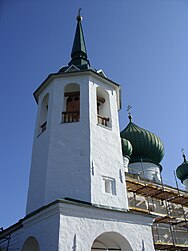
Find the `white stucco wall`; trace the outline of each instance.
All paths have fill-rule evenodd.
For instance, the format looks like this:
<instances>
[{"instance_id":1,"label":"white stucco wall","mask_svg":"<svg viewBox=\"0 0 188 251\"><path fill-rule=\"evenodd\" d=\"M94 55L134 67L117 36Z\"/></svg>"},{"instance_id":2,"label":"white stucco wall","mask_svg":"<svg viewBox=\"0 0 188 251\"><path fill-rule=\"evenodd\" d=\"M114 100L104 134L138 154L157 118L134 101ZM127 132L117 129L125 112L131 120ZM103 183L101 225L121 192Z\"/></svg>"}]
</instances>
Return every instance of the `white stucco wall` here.
<instances>
[{"instance_id":1,"label":"white stucco wall","mask_svg":"<svg viewBox=\"0 0 188 251\"><path fill-rule=\"evenodd\" d=\"M118 113L117 102L117 98L116 93L113 87L108 84L93 78L90 78L89 86L90 102L90 123L91 133L90 137L91 159L92 170L93 170L91 178L91 191L92 203L104 205L121 208L128 208L127 201L127 197L125 185L125 181L123 165L121 145L119 127ZM108 92L110 105L111 119L110 123L110 127L100 126L102 125L97 125L96 90L98 86ZM105 193L102 189L103 176L111 178L115 180L116 191L116 195Z\"/></svg>"},{"instance_id":2,"label":"white stucco wall","mask_svg":"<svg viewBox=\"0 0 188 251\"><path fill-rule=\"evenodd\" d=\"M124 172L128 172L128 169L129 161L128 157L124 157L123 155L123 160Z\"/></svg>"},{"instance_id":3,"label":"white stucco wall","mask_svg":"<svg viewBox=\"0 0 188 251\"><path fill-rule=\"evenodd\" d=\"M57 205L53 205L48 208L37 213L32 216L27 218L23 220L23 227L19 229L15 232L11 234L10 242L9 246L9 250L17 250L22 251L23 246L26 240L30 237L34 237L38 242L40 247L40 251L53 251L58 250L59 230L59 210Z\"/></svg>"},{"instance_id":4,"label":"white stucco wall","mask_svg":"<svg viewBox=\"0 0 188 251\"><path fill-rule=\"evenodd\" d=\"M89 97L88 92L88 77L71 77L67 78L66 76L63 78L59 78L52 81L45 89L40 96L39 101L39 110L40 108L40 101L46 93L49 93L49 107L47 125L47 130L45 131L39 136L36 128L34 138L32 159L31 166L29 191L28 193L27 214L42 206L47 204L59 198L69 197L81 200L90 201L90 168L89 119L88 113L89 111L88 102ZM75 83L80 84L80 97L81 101L80 106L80 121L72 123L62 123L62 113L64 105L64 86L71 83ZM38 114L36 124L37 129L39 116Z\"/></svg>"},{"instance_id":5,"label":"white stucco wall","mask_svg":"<svg viewBox=\"0 0 188 251\"><path fill-rule=\"evenodd\" d=\"M183 182L183 183L185 186L185 190L188 191L188 179L185 179Z\"/></svg>"},{"instance_id":6,"label":"white stucco wall","mask_svg":"<svg viewBox=\"0 0 188 251\"><path fill-rule=\"evenodd\" d=\"M129 167L128 168L130 173L140 174L140 176L150 180L154 180L158 182L160 182L161 181L160 170L159 166L153 163L149 162L139 162L134 163L129 163Z\"/></svg>"},{"instance_id":7,"label":"white stucco wall","mask_svg":"<svg viewBox=\"0 0 188 251\"><path fill-rule=\"evenodd\" d=\"M39 96L39 100L38 104L39 108L37 116L30 175L30 179L26 214L30 213L39 208L57 199L61 199L66 197L108 206L122 208L128 208L127 203L123 165L119 128L116 90L107 80L103 82L96 78L92 77L90 73L84 74L67 74L53 80L44 88ZM72 82L80 85L80 121L72 123L62 123L62 113L64 105L64 87ZM109 96L111 119L111 129L97 124L97 113L96 90L97 86L99 86L108 92ZM40 113L40 105L44 96L49 92L49 99L47 123L47 129L40 135L38 135L38 128ZM102 188L102 176L113 178L115 181L116 191L116 195L106 194Z\"/></svg>"},{"instance_id":8,"label":"white stucco wall","mask_svg":"<svg viewBox=\"0 0 188 251\"><path fill-rule=\"evenodd\" d=\"M125 238L125 242L120 244L123 251L150 251L154 250L151 228L150 224L152 220L151 218L139 215L123 212L93 208L83 207L75 207L71 205L64 206L61 208L60 229L59 250L65 251L70 250L75 246L76 248L72 250L90 251L93 243L96 238L100 235L104 233L111 232L117 233ZM132 249L129 249L126 243L127 241ZM68 230L65 235L65 229Z\"/></svg>"},{"instance_id":9,"label":"white stucco wall","mask_svg":"<svg viewBox=\"0 0 188 251\"><path fill-rule=\"evenodd\" d=\"M91 248L96 238L102 234L107 233L115 234L114 239L121 248L122 251L154 251L151 228L152 218L147 215L135 214L131 213L93 207L89 205L83 205L76 203L63 201L50 206L43 210L23 220L23 227L12 234L9 248L12 250L21 250L26 240L31 236L35 237L38 242L40 247L40 251L65 251L69 250L78 251L91 251ZM106 241L110 243L110 239Z\"/></svg>"}]
</instances>

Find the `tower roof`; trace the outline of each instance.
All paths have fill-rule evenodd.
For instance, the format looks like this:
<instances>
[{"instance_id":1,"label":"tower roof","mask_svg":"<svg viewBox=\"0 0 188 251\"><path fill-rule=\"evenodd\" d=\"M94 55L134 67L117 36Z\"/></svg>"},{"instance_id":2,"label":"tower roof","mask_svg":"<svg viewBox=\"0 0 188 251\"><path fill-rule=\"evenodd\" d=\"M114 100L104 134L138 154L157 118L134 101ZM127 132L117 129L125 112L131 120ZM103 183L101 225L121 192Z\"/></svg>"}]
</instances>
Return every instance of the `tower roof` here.
<instances>
[{"instance_id":1,"label":"tower roof","mask_svg":"<svg viewBox=\"0 0 188 251\"><path fill-rule=\"evenodd\" d=\"M182 183L185 179L187 179L188 177L188 160L187 162L186 157L184 153L183 154L183 163L179 166L177 167L176 172L177 177L181 180Z\"/></svg>"},{"instance_id":2,"label":"tower roof","mask_svg":"<svg viewBox=\"0 0 188 251\"><path fill-rule=\"evenodd\" d=\"M132 154L132 149L133 151L132 146L129 140L125 139L126 138L121 138L122 152L124 157L126 157L130 158L131 154Z\"/></svg>"},{"instance_id":3,"label":"tower roof","mask_svg":"<svg viewBox=\"0 0 188 251\"><path fill-rule=\"evenodd\" d=\"M146 162L150 162L154 163L159 164L162 159L164 155L164 147L162 142L160 138L156 135L138 126L132 122L132 116L129 116L130 121L126 128L121 132L121 137L126 139L129 140L132 146L133 150L131 157L130 162L140 162L141 160Z\"/></svg>"},{"instance_id":4,"label":"tower roof","mask_svg":"<svg viewBox=\"0 0 188 251\"><path fill-rule=\"evenodd\" d=\"M90 63L88 59L87 58L87 53L86 48L83 31L82 26L82 18L80 14L80 10L82 9L79 9L78 14L76 20L77 18L77 25L74 40L71 55L71 61L69 62L69 66L74 65L78 67L79 66L85 66L85 68L90 66Z\"/></svg>"}]
</instances>

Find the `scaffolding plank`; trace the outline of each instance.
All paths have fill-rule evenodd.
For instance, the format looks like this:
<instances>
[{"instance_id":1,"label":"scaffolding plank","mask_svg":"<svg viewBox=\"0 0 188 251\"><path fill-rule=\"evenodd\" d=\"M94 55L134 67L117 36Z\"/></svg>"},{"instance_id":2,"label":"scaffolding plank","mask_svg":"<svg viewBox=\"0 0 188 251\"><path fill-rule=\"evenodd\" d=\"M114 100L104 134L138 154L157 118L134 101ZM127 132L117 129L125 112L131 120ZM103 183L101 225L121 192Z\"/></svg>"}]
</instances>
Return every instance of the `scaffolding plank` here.
<instances>
[{"instance_id":1,"label":"scaffolding plank","mask_svg":"<svg viewBox=\"0 0 188 251\"><path fill-rule=\"evenodd\" d=\"M137 179L128 175L128 177L126 177L127 190L133 192L143 195L144 195L156 198L162 200L166 200L172 203L180 204L186 206L188 206L188 193L184 192L181 191L181 194L178 193L178 190L174 190L176 189L170 187L162 186L162 184L151 183L148 181L144 181L140 179Z\"/></svg>"},{"instance_id":2,"label":"scaffolding plank","mask_svg":"<svg viewBox=\"0 0 188 251\"><path fill-rule=\"evenodd\" d=\"M149 214L149 210L136 207L129 206L129 210L133 211L142 212L140 213L145 213Z\"/></svg>"},{"instance_id":3,"label":"scaffolding plank","mask_svg":"<svg viewBox=\"0 0 188 251\"><path fill-rule=\"evenodd\" d=\"M135 192L140 188L144 187L142 186L144 185L140 184L137 182L126 181L126 183L128 191Z\"/></svg>"},{"instance_id":4,"label":"scaffolding plank","mask_svg":"<svg viewBox=\"0 0 188 251\"><path fill-rule=\"evenodd\" d=\"M178 225L179 227L183 227L188 228L188 221L186 220L177 220L177 221L172 224L174 225Z\"/></svg>"},{"instance_id":5,"label":"scaffolding plank","mask_svg":"<svg viewBox=\"0 0 188 251\"><path fill-rule=\"evenodd\" d=\"M181 204L187 206L188 206L188 197L186 196L178 195L180 196L176 196L176 197L170 199L169 201L173 203Z\"/></svg>"},{"instance_id":6,"label":"scaffolding plank","mask_svg":"<svg viewBox=\"0 0 188 251\"><path fill-rule=\"evenodd\" d=\"M168 243L160 242L156 242L155 244L154 242L155 249L160 250L167 250L172 248L175 247L173 243Z\"/></svg>"},{"instance_id":7,"label":"scaffolding plank","mask_svg":"<svg viewBox=\"0 0 188 251\"><path fill-rule=\"evenodd\" d=\"M188 244L176 244L175 247L174 251L175 250L184 250L184 251L188 250Z\"/></svg>"},{"instance_id":8,"label":"scaffolding plank","mask_svg":"<svg viewBox=\"0 0 188 251\"><path fill-rule=\"evenodd\" d=\"M188 245L186 244L178 244L168 243L160 242L156 242L155 244L154 242L155 249L160 250L175 250L173 251L177 250L175 251L179 250L183 250L181 251L186 250L184 251L188 250Z\"/></svg>"},{"instance_id":9,"label":"scaffolding plank","mask_svg":"<svg viewBox=\"0 0 188 251\"><path fill-rule=\"evenodd\" d=\"M171 216L165 215L164 216L156 217L154 221L156 223L163 223L176 224L177 222L177 218L174 216L175 217Z\"/></svg>"}]
</instances>

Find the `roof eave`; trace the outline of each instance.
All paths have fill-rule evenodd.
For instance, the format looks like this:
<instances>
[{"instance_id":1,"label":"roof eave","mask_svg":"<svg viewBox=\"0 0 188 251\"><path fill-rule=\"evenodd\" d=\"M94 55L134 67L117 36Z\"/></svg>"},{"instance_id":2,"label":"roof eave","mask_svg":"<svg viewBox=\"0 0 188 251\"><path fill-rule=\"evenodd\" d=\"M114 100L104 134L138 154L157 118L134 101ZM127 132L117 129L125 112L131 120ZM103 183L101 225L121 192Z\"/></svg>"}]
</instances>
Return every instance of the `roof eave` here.
<instances>
[{"instance_id":1,"label":"roof eave","mask_svg":"<svg viewBox=\"0 0 188 251\"><path fill-rule=\"evenodd\" d=\"M23 222L22 224L23 219L20 219L18 222L5 229L0 232L0 240L4 239L6 236L10 235L14 232L23 227Z\"/></svg>"},{"instance_id":2,"label":"roof eave","mask_svg":"<svg viewBox=\"0 0 188 251\"><path fill-rule=\"evenodd\" d=\"M88 70L76 71L72 72L54 73L50 74L42 83L36 90L33 94L36 101L38 104L38 98L42 90L44 90L48 85L51 81L57 78L61 78L62 76L77 75L85 74L89 73L93 74L99 78L100 79L102 79L106 81L115 88L118 95L117 94L117 98L118 110L121 109L121 85L120 85L108 78L104 76L103 76L92 69L86 69Z\"/></svg>"}]
</instances>

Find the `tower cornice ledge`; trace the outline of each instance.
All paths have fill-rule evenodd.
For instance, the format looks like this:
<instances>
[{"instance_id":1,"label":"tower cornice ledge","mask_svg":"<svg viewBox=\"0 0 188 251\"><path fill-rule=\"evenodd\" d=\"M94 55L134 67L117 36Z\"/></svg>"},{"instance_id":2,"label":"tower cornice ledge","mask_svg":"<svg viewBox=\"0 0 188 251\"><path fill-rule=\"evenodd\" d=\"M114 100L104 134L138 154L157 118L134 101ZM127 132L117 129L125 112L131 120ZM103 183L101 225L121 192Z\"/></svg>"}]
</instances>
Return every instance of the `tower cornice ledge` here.
<instances>
[{"instance_id":1,"label":"tower cornice ledge","mask_svg":"<svg viewBox=\"0 0 188 251\"><path fill-rule=\"evenodd\" d=\"M70 72L66 72L60 73L62 72L55 73L51 73L42 83L36 90L33 94L36 101L38 104L38 98L41 92L49 85L51 81L60 78L75 77L84 75L88 75L92 76L105 83L108 84L116 89L117 96L118 110L121 109L121 85L104 76L99 73L98 73L92 69L86 69L86 70Z\"/></svg>"}]
</instances>

